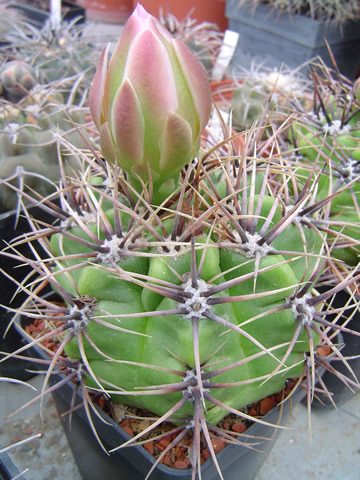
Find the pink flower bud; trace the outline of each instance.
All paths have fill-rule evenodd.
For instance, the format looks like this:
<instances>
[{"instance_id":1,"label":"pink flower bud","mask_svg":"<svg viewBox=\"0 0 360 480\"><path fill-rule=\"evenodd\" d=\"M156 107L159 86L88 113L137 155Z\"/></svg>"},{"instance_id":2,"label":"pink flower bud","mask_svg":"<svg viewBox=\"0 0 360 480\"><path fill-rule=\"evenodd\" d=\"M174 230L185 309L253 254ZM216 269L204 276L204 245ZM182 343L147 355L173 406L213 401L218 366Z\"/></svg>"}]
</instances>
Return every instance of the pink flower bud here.
<instances>
[{"instance_id":1,"label":"pink flower bud","mask_svg":"<svg viewBox=\"0 0 360 480\"><path fill-rule=\"evenodd\" d=\"M125 26L108 66L108 45L104 50L90 92L90 111L95 124L100 132L102 152L108 161L114 161L127 172L129 180L136 184L139 177L146 182L151 182L154 193L159 191L172 180L172 190L175 186L180 171L196 154L199 147L200 136L209 119L211 107L211 94L208 80L204 69L186 46L181 42L172 38L169 32L153 17L146 12L139 3ZM161 200L161 194L157 197Z\"/></svg>"}]
</instances>

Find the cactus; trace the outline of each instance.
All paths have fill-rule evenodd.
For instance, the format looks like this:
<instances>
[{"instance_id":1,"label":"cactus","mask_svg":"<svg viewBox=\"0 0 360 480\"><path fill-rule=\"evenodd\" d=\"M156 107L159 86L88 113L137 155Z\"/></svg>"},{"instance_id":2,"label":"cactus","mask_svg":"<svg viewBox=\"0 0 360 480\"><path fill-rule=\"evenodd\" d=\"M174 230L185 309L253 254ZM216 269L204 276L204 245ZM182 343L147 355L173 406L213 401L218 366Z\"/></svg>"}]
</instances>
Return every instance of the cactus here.
<instances>
[{"instance_id":1,"label":"cactus","mask_svg":"<svg viewBox=\"0 0 360 480\"><path fill-rule=\"evenodd\" d=\"M228 444L235 441L217 422L230 413L258 423L263 421L246 413L246 406L284 388L290 379L298 378L296 385L307 387L308 401L322 385L315 387L319 365L333 372L331 361L317 352L317 345L327 345L337 358L346 363L333 337L334 332L350 330L331 307L333 295L360 279L356 268L341 280L336 272L337 263L327 242L330 206L337 194L316 198L322 175L314 171L305 183L278 144L279 130L266 141L277 148L276 156L263 158L255 146L259 136L255 128L246 134L243 153L232 155L232 138L209 150L191 151L195 158L185 155L183 165L175 155L172 192L165 197L153 188L153 174L134 183L134 167L144 160L137 149L144 144L144 128L140 113L153 107L145 92L161 91L168 105L181 112L180 128L193 112L200 112L195 141L207 119L209 96L205 77L199 75L199 66L186 50L166 37L156 40L159 54L164 56L159 64L170 77L166 87L141 70L150 84L137 91L138 85L131 83L134 66L143 67L141 53L149 56L148 45L142 50L142 42L150 36L163 34L158 24L138 5L127 24L107 70L103 59L92 86L92 114L101 134L114 128L114 118L131 123L131 144L124 138L102 137L103 157L94 162L76 148L73 152L86 167L78 175L64 176L59 191L60 207L53 205L51 197L41 203L56 219L53 225L33 223L34 231L26 240L41 243L48 255L46 259L20 257L19 262L31 264L36 275L20 285L30 295L22 310L31 317L46 319L52 330L44 336L58 339L58 349L50 362L48 377L58 366L68 372L68 382L76 381L82 392L90 423L91 391L110 396L112 401L145 409L159 416L151 425L119 448L141 441L143 435L165 421L172 423L176 443L192 433L192 449L188 451L194 479L200 466L200 445L203 438L222 478L211 441L213 435ZM156 171L159 186L170 177L167 169L156 161L157 149L174 141L174 132L162 127L153 145L156 154L147 157L149 171ZM47 282L63 298L64 304L52 303L40 295ZM174 77L175 85L190 90L193 96L182 96L170 85ZM342 380L354 389L359 387L349 368L349 378L343 375ZM17 239L3 254L16 258ZM175 59L179 51L187 61L180 70ZM117 63L123 64L127 62L125 83ZM127 107L135 97L137 116ZM154 467L170 449L171 445L155 460ZM324 294L317 291L318 285L329 286ZM124 103L124 83L129 101ZM63 325L54 325L60 314ZM124 148L127 152L126 162L122 161ZM41 338L33 341L41 346ZM12 355L20 355L25 347Z\"/></svg>"},{"instance_id":2,"label":"cactus","mask_svg":"<svg viewBox=\"0 0 360 480\"><path fill-rule=\"evenodd\" d=\"M218 57L223 40L224 34L220 32L217 24L206 22L202 22L198 23L196 19L191 18L191 15L187 15L184 19L180 20L168 11L164 12L160 6L159 16L161 24L170 31L173 37L184 42L187 45L209 74L211 74L215 63Z\"/></svg>"},{"instance_id":3,"label":"cactus","mask_svg":"<svg viewBox=\"0 0 360 480\"><path fill-rule=\"evenodd\" d=\"M3 83L5 96L18 99L16 104L6 98L0 98L0 151L1 179L12 179L13 183L26 190L33 188L41 195L45 195L54 190L53 182L58 182L60 178L59 155L63 160L66 172L73 168L78 169L79 165L75 156L70 153L66 146L66 141L80 148L86 148L86 143L76 130L77 126L85 123L85 115L84 108L80 105L72 105L70 96L66 104L62 93L63 89L67 92L72 88L75 97L78 82L76 78L63 79L60 86L57 82L46 85L37 84L24 95L24 89L32 83L31 68L22 62L14 61L5 64L2 70L4 74L0 77L14 78L6 72L18 71L25 72L23 85L15 84L11 85L9 80ZM18 203L18 194L4 184L0 184L0 211L13 210Z\"/></svg>"},{"instance_id":4,"label":"cactus","mask_svg":"<svg viewBox=\"0 0 360 480\"><path fill-rule=\"evenodd\" d=\"M314 19L341 25L350 20L358 20L360 13L360 7L357 0L272 0L238 0L240 6L247 5L255 9L259 4L264 3L284 14L293 14L304 15Z\"/></svg>"},{"instance_id":5,"label":"cactus","mask_svg":"<svg viewBox=\"0 0 360 480\"><path fill-rule=\"evenodd\" d=\"M272 120L278 122L285 117L288 116L292 98L296 97L300 100L305 101L304 92L308 81L292 71L283 67L282 72L274 70L268 69L260 65L253 64L250 70L242 70L236 73L236 86L234 87L232 103L232 119L234 128L238 130L248 129L261 120L262 116L267 114L267 112L276 112L278 115L271 114Z\"/></svg>"},{"instance_id":6,"label":"cactus","mask_svg":"<svg viewBox=\"0 0 360 480\"><path fill-rule=\"evenodd\" d=\"M233 108L233 123L235 128L245 129L249 128L257 121L261 118L269 102L270 108L274 108L274 102L270 97L270 93L264 89L263 85L254 83L247 79L243 84L238 86L234 92L232 104Z\"/></svg>"},{"instance_id":7,"label":"cactus","mask_svg":"<svg viewBox=\"0 0 360 480\"><path fill-rule=\"evenodd\" d=\"M2 2L0 6L0 36L5 43L5 39L9 39L14 31L23 30L30 32L30 26L28 29L28 25L25 21L23 16L18 9L11 8L10 2Z\"/></svg>"},{"instance_id":8,"label":"cactus","mask_svg":"<svg viewBox=\"0 0 360 480\"><path fill-rule=\"evenodd\" d=\"M69 22L62 22L55 31L48 21L41 30L35 27L16 15L10 5L5 5L1 10L2 17L0 27L3 32L3 43L0 48L2 60L0 71L0 141L1 179L9 178L21 190L34 188L41 196L55 190L53 183L60 180L59 153L67 172L73 168L78 169L79 165L75 157L68 150L66 144L71 143L80 148L89 148L89 138L85 141L77 131L78 125L85 123L85 108L90 81L95 71L95 66L100 54L87 38L83 37L83 26L77 25L76 20ZM2 184L0 188L0 210L10 210L16 207L19 195Z\"/></svg>"},{"instance_id":9,"label":"cactus","mask_svg":"<svg viewBox=\"0 0 360 480\"><path fill-rule=\"evenodd\" d=\"M312 72L314 99L312 107L310 111L297 104L294 109L298 118L290 130L290 135L306 169L322 173L318 186L317 197L320 199L337 192L336 198L332 201L330 209L330 218L334 232L334 238L331 243L334 250L334 255L353 265L358 264L360 251L360 229L358 221L359 217L360 193L359 181L360 171L360 150L359 146L360 130L360 104L356 94L356 84L331 72L323 66L319 72L319 65L315 65ZM306 174L303 168L303 179L305 182Z\"/></svg>"},{"instance_id":10,"label":"cactus","mask_svg":"<svg viewBox=\"0 0 360 480\"><path fill-rule=\"evenodd\" d=\"M2 38L3 43L0 48L0 59L4 62L8 60L16 60L25 62L33 69L39 83L44 84L72 77L77 78L81 75L81 80L77 88L79 102L91 81L101 52L84 33L85 26L77 23L78 18L70 22L62 21L55 31L50 21L46 22L42 28L38 28L28 23L24 20L18 22L10 29L4 31ZM13 12L12 8L5 8L2 21L5 23L7 17L12 18ZM63 94L65 95L65 88Z\"/></svg>"}]
</instances>

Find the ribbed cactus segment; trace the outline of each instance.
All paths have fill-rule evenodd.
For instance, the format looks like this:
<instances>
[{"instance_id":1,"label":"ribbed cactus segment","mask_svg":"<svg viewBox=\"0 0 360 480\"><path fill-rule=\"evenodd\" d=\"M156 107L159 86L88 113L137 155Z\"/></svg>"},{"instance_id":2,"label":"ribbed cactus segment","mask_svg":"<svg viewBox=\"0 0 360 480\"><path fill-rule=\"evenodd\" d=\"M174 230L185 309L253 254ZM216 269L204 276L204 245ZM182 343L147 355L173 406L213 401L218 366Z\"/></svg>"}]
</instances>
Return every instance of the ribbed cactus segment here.
<instances>
[{"instance_id":1,"label":"ribbed cactus segment","mask_svg":"<svg viewBox=\"0 0 360 480\"><path fill-rule=\"evenodd\" d=\"M324 79L313 72L313 80L315 84L315 98L312 111L298 109L298 121L292 125L290 137L302 158L300 167L297 173L300 182L305 183L311 171L319 173L316 183L317 195L318 200L323 199L332 194L336 194L331 204L330 214L334 233L334 255L352 265L356 265L359 261L360 247L360 228L358 223L360 199L360 149L359 145L360 133L360 105L356 95L356 86L349 81L337 82L331 78L329 72L325 72Z\"/></svg>"},{"instance_id":2,"label":"ribbed cactus segment","mask_svg":"<svg viewBox=\"0 0 360 480\"><path fill-rule=\"evenodd\" d=\"M100 325L90 322L86 328L87 334L100 350L115 361L108 363L85 339L84 344L86 356L95 375L110 384L132 392L139 387L177 383L179 377L166 372L160 372L150 366L162 366L186 373L187 368L182 362L194 368L194 339L191 313L186 312L187 305L164 296L154 310L146 309L140 300L148 290L144 286L141 297L137 286L123 280L110 272L98 275L94 267L86 267L79 280L79 290L82 295L90 295L96 299L95 317L112 316L103 321L129 330L125 332L112 331L105 325ZM269 290L282 289L281 293L272 295L262 301L248 300L237 304L237 309L230 304L209 305L203 297L194 300L190 297L189 302L198 300L200 306L199 345L201 363L205 362L225 341L225 344L211 360L226 366L259 352L261 348L236 330L227 331L222 324L205 316L202 308L242 329L242 323L283 303L294 290L297 281L289 265L278 268L275 264L284 260L274 257L275 267L269 272L259 274L255 288L253 279L241 283L221 295L252 295ZM292 311L284 310L244 326L244 332L255 339L263 349L275 347L283 342L284 346L276 350L274 359L268 354L217 378L217 382L232 382L259 378L264 379L279 365L275 358L280 360L285 353L287 344L294 334L296 324ZM237 388L217 390L215 396L222 401L229 400L232 407L240 409L249 403L281 389L287 377L300 375L303 367L303 352L308 349L307 341L297 348L287 361L286 376L276 375L260 389L261 380ZM125 402L163 415L182 394L149 397L126 396ZM188 281L179 285L179 289L197 296L203 287L205 292L214 285L200 278L198 288L191 288ZM72 358L82 358L75 336L70 342L65 352ZM172 266L179 275L184 275L182 267L177 271L177 262L182 266L191 260L188 252L185 260L181 256ZM209 410L209 418L212 423L219 421L226 412ZM220 273L220 264L207 260L214 276ZM176 414L181 417L193 411L190 403ZM126 314L143 313L148 311L149 315L126 318ZM180 309L185 312L171 315L162 312ZM124 365L116 361L135 362L139 365ZM124 398L113 395L113 400L124 403ZM229 264L226 260L227 252L222 255L225 269ZM236 278L246 274L240 269ZM149 273L153 279L154 271L150 267ZM209 298L217 300L218 296L214 295ZM243 256L244 263L248 264L248 260ZM120 264L121 268L126 269L126 265ZM144 367L139 364L146 364L150 367ZM261 262L261 267L268 262ZM176 357L183 359L181 363ZM162 261L166 264L165 256Z\"/></svg>"},{"instance_id":3,"label":"ribbed cactus segment","mask_svg":"<svg viewBox=\"0 0 360 480\"><path fill-rule=\"evenodd\" d=\"M220 405L207 400L206 420L211 424L217 423L228 412L221 404L237 410L281 389L288 378L301 376L310 340L303 319L294 310L292 297L302 284L308 281L317 270L324 243L317 233L302 226L295 207L284 210L272 196L264 195L265 175L259 171L258 194L252 194L244 190L230 197L231 202L248 203L246 220L237 227L234 215L222 216L220 206L200 228L196 227L197 217L206 214L201 207L198 214L182 222L180 205L171 208L166 218L141 219L141 209L132 213L125 199L120 199L118 207L102 212L101 192L95 184L92 197L97 200L89 210L95 213L95 219L88 214L74 217L73 224L64 225L51 239L53 255L66 258L58 261L54 273L58 291L64 288L86 305L75 324L65 350L70 359L81 360L85 354L91 373L87 377L88 385L96 388L99 380L104 388L111 389L113 401L147 409L162 416L184 397L179 385L191 378L199 380L200 367L204 385ZM193 414L193 403L187 400L173 415L182 418ZM138 392L166 384L167 392L143 395ZM121 232L116 233L116 214L121 220ZM315 332L311 340L315 345L320 339ZM232 237L227 241L225 232L232 232ZM212 384L225 384L213 389ZM209 191L204 199L213 197ZM211 372L220 369L212 378Z\"/></svg>"},{"instance_id":4,"label":"ribbed cactus segment","mask_svg":"<svg viewBox=\"0 0 360 480\"><path fill-rule=\"evenodd\" d=\"M274 102L270 97L270 91L266 88L265 84L250 77L245 80L243 84L238 86L234 92L232 104L233 110L233 122L234 126L245 129L251 127L255 122L260 120L269 102L271 108L274 106Z\"/></svg>"}]
</instances>

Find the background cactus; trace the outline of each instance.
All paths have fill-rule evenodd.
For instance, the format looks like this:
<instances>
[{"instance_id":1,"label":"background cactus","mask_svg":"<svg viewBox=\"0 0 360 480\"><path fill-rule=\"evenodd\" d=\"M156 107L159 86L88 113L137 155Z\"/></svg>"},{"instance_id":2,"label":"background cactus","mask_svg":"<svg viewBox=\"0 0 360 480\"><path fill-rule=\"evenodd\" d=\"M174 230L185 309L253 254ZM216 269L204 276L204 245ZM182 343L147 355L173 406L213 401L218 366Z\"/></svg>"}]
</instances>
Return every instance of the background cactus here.
<instances>
[{"instance_id":1,"label":"background cactus","mask_svg":"<svg viewBox=\"0 0 360 480\"><path fill-rule=\"evenodd\" d=\"M256 122L260 120L264 112L267 107L272 108L274 107L274 102L270 96L270 92L265 88L263 84L255 83L250 80L246 80L243 84L238 86L234 92L232 105L233 107L233 123L235 127L241 130L249 128Z\"/></svg>"},{"instance_id":2,"label":"background cactus","mask_svg":"<svg viewBox=\"0 0 360 480\"><path fill-rule=\"evenodd\" d=\"M16 102L29 93L36 83L36 74L30 65L22 61L12 61L4 64L0 72L0 80L1 90L5 98L12 102Z\"/></svg>"},{"instance_id":3,"label":"background cactus","mask_svg":"<svg viewBox=\"0 0 360 480\"><path fill-rule=\"evenodd\" d=\"M124 445L133 443L165 421L172 422L177 444L190 432L192 444L189 454L193 479L200 468L201 438L205 441L222 478L211 441L212 435L229 444L235 440L218 423L228 412L255 422L263 421L246 413L247 405L286 387L288 380L297 378L296 386L307 388L308 402L323 385L316 386L319 365L333 372L331 359L318 353L317 345L325 345L346 365L333 334L340 330L350 332L340 314L358 304L352 293L348 305L334 311L330 305L335 294L360 279L359 271L352 267L341 279L338 267L341 263L332 253L331 206L343 192L351 192L351 184L338 191L318 196L325 170L308 169L306 162L303 171L294 163L280 138L283 128L274 131L266 138L266 155L261 147L263 124L244 134L244 149L234 156L231 137L210 149L194 149L181 165L177 157L173 175L173 189L167 197L159 196L149 175L140 186L131 180L139 158L137 147L143 143L143 122L131 122L133 163L120 161L114 148L127 149L127 142L103 149L104 160L96 154L96 162L77 148L72 152L83 166L78 175L63 176L59 189L60 207L53 204L52 197L40 202L47 212L53 210L53 225L33 223L34 233L26 237L27 242L40 242L48 257L42 260L33 248L34 258L25 258L16 252L21 240L16 240L3 254L32 266L35 274L20 285L30 296L22 309L29 317L46 319L52 330L33 342L40 344L43 338L56 338L58 345L45 379L44 394L49 377L58 367L69 372L68 381L75 381L81 390L88 416L93 405L89 391L111 397L113 401L146 409L159 416L149 427ZM140 43L139 34L160 27L138 6L118 45L108 71L103 58L92 88L92 114L101 134L105 124L116 129L114 118L130 122L133 111L118 102L126 82L128 90L133 66L131 55L142 50L133 48L133 39ZM206 90L191 82L191 73L199 73L199 65L189 55L184 83L184 71L178 68L171 41L166 40L165 59L170 52L175 83L190 91L196 106L202 104L201 114L194 137L201 133L209 100ZM175 102L184 119L194 110L194 104L178 94ZM40 295L48 283L60 295L64 303L52 303ZM109 72L123 54L128 63L126 81L122 83L122 70ZM349 366L349 378L342 376L343 381L354 388L360 387ZM137 113L149 107L146 96L138 95ZM166 180L168 172L159 168L156 172ZM155 466L171 447L171 443L156 460ZM319 285L328 287L324 294L317 291ZM161 130L156 140L158 146L165 130ZM150 92L159 86L146 85ZM54 323L61 315L62 325Z\"/></svg>"},{"instance_id":4,"label":"background cactus","mask_svg":"<svg viewBox=\"0 0 360 480\"><path fill-rule=\"evenodd\" d=\"M30 24L14 11L9 4L5 4L1 11L2 44L0 48L0 57L2 61L0 72L0 144L1 178L8 178L21 189L36 189L41 196L55 190L53 184L60 180L59 153L68 173L74 167L76 171L81 167L65 146L67 141L79 148L89 148L89 136L85 141L84 132L80 135L77 130L78 126L86 123L86 108L88 91L100 53L87 37L83 35L84 26L77 24L77 20L70 22L62 22L55 31L48 21L41 29ZM10 210L16 207L18 200L18 195L3 184L0 187L0 210Z\"/></svg>"},{"instance_id":5,"label":"background cactus","mask_svg":"<svg viewBox=\"0 0 360 480\"><path fill-rule=\"evenodd\" d=\"M75 158L66 147L65 143L69 142L79 148L86 148L86 143L77 130L77 125L84 125L86 119L83 105L71 104L71 99L76 96L77 83L82 79L73 77L68 79L62 79L61 84L55 82L44 85L36 84L29 92L25 92L28 83L20 86L17 82L8 87L9 81L3 84L6 97L0 99L0 151L1 179L12 179L20 188L34 188L41 196L55 190L52 183L60 180L59 155L63 159L66 171L72 168L78 170L80 166ZM0 207L2 211L14 209L18 201L18 194L1 183L0 188ZM1 79L9 69L19 69L31 72L31 68L22 62L14 61L3 65ZM17 98L17 103L7 100L8 96ZM68 101L63 100L63 88L68 97ZM31 78L31 82L35 78L29 74L24 79Z\"/></svg>"},{"instance_id":6,"label":"background cactus","mask_svg":"<svg viewBox=\"0 0 360 480\"><path fill-rule=\"evenodd\" d=\"M356 96L356 84L336 74L332 74L323 65L320 71L318 65L313 68L312 76L314 87L314 100L310 109L306 109L301 105L294 103L297 120L291 127L289 135L297 149L297 154L302 157L301 162L305 168L301 173L304 182L310 170L322 173L318 186L317 198L322 198L332 193L337 193L336 198L331 202L330 213L331 227L334 233L332 244L334 255L353 265L357 265L359 261L359 244L360 238L359 213L360 189L359 191L360 155L359 141L360 135L360 104Z\"/></svg>"},{"instance_id":7,"label":"background cactus","mask_svg":"<svg viewBox=\"0 0 360 480\"><path fill-rule=\"evenodd\" d=\"M169 12L164 13L160 7L159 15L161 24L170 32L173 37L185 43L207 71L210 76L213 68L219 54L220 48L223 41L224 34L220 31L217 24L206 22L199 23L188 14L184 19L180 20Z\"/></svg>"},{"instance_id":8,"label":"background cactus","mask_svg":"<svg viewBox=\"0 0 360 480\"><path fill-rule=\"evenodd\" d=\"M259 4L265 3L271 7L278 10L283 13L288 14L296 14L305 15L311 18L323 21L336 23L341 25L349 20L358 20L360 15L360 7L357 0L285 0L239 0L239 5L248 5L254 8Z\"/></svg>"},{"instance_id":9,"label":"background cactus","mask_svg":"<svg viewBox=\"0 0 360 480\"><path fill-rule=\"evenodd\" d=\"M0 58L1 62L12 60L22 61L30 65L34 72L39 83L44 84L72 77L81 79L77 87L78 102L83 101L82 96L86 94L100 56L100 50L85 33L85 25L78 23L78 18L69 22L63 21L54 29L50 21L46 22L43 27L38 28L21 19L14 23L11 20L14 14L13 9L9 6L2 10L4 27L0 49ZM6 26L12 22L11 29ZM70 89L69 82L66 87ZM65 95L65 87L62 94Z\"/></svg>"},{"instance_id":10,"label":"background cactus","mask_svg":"<svg viewBox=\"0 0 360 480\"><path fill-rule=\"evenodd\" d=\"M263 66L254 64L249 71L245 70L236 72L236 85L234 89L232 103L232 122L234 127L239 131L248 129L261 120L262 116L271 111L271 119L278 124L288 116L292 98L297 97L300 104L306 102L306 97L305 93L308 80L297 73L288 69L284 66L281 72L275 70L267 69ZM273 112L277 113L276 117Z\"/></svg>"},{"instance_id":11,"label":"background cactus","mask_svg":"<svg viewBox=\"0 0 360 480\"><path fill-rule=\"evenodd\" d=\"M10 8L10 2L2 2L0 6L0 34L2 39L4 39L13 32L19 29L23 29L29 33L28 25L25 20L22 14L16 9Z\"/></svg>"}]
</instances>

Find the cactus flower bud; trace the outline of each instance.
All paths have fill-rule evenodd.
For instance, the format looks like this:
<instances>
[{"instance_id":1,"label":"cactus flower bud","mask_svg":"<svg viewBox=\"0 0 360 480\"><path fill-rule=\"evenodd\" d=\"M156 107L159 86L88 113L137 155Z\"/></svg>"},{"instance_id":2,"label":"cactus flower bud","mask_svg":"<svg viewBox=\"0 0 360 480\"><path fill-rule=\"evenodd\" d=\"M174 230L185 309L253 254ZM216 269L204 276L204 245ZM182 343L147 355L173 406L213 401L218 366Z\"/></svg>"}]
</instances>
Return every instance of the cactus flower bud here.
<instances>
[{"instance_id":1,"label":"cactus flower bud","mask_svg":"<svg viewBox=\"0 0 360 480\"><path fill-rule=\"evenodd\" d=\"M129 181L140 186L139 179L151 183L153 192L153 202L162 201L174 189L180 170L191 161L199 148L200 136L209 119L211 107L211 93L206 73L199 62L182 42L171 37L170 33L138 4L125 26L108 66L108 45L104 50L90 90L90 111L95 124L100 133L101 149L106 159L111 162L115 162L127 172Z\"/></svg>"}]
</instances>

